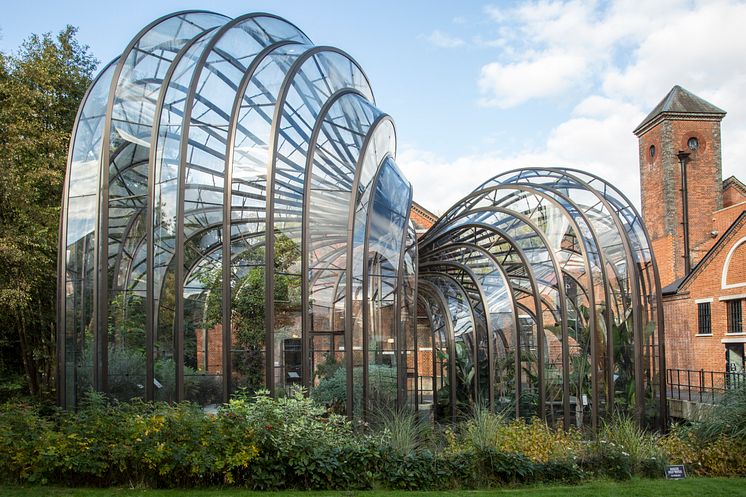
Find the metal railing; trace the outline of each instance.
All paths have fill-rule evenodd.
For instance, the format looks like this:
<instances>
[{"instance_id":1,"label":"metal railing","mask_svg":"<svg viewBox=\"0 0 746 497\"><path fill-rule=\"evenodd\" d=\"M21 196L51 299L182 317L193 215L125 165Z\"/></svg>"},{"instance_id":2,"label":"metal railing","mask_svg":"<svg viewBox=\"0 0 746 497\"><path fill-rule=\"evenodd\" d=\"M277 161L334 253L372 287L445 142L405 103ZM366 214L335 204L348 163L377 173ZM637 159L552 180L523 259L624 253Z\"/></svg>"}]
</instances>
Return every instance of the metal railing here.
<instances>
[{"instance_id":1,"label":"metal railing","mask_svg":"<svg viewBox=\"0 0 746 497\"><path fill-rule=\"evenodd\" d=\"M733 372L677 369L667 369L667 380L668 398L673 399L712 404L716 404L720 402L724 393L728 390L746 385L746 372Z\"/></svg>"}]
</instances>

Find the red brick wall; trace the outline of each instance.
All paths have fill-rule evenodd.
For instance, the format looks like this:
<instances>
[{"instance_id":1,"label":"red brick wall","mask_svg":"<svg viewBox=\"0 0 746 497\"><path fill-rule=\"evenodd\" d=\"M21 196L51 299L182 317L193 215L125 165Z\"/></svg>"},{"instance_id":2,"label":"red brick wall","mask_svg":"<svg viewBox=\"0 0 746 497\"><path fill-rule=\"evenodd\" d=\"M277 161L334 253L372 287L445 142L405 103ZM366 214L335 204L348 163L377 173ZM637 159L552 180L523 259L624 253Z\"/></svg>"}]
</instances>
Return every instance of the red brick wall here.
<instances>
[{"instance_id":1,"label":"red brick wall","mask_svg":"<svg viewBox=\"0 0 746 497\"><path fill-rule=\"evenodd\" d=\"M722 235L733 223L744 210L746 210L746 203L743 203L731 206L721 209L713 214L712 229L718 231L718 235Z\"/></svg>"},{"instance_id":2,"label":"red brick wall","mask_svg":"<svg viewBox=\"0 0 746 497\"><path fill-rule=\"evenodd\" d=\"M737 246L731 256L728 266L726 275L726 285L746 284L746 241ZM742 288L746 293L746 286Z\"/></svg>"},{"instance_id":3,"label":"red brick wall","mask_svg":"<svg viewBox=\"0 0 746 497\"><path fill-rule=\"evenodd\" d=\"M712 214L722 207L722 175L720 145L720 123L716 121L675 120L665 119L641 136L639 140L639 152L642 200L642 214L654 245L655 254L661 274L661 281L664 286L685 275L681 189L681 172L679 160L676 155L680 151L691 152L687 165L687 176L689 213L689 238L692 267L704 256L712 243ZM692 137L696 137L700 147L695 151L690 151L686 142ZM656 153L652 158L650 154L650 145L656 146Z\"/></svg>"},{"instance_id":4,"label":"red brick wall","mask_svg":"<svg viewBox=\"0 0 746 497\"><path fill-rule=\"evenodd\" d=\"M690 282L680 289L677 295L664 298L664 306L667 368L674 369L723 371L725 362L725 345L720 341L726 337L727 323L727 302L719 300L720 297L746 294L746 286L722 289L722 272L726 257L731 248L746 235L746 220L740 220L740 225L728 238L711 258L698 268ZM711 336L696 336L698 332L698 310L696 301L700 299L711 299ZM731 258L731 267L746 268L746 244L740 246ZM738 273L746 277L746 270L739 269Z\"/></svg>"},{"instance_id":5,"label":"red brick wall","mask_svg":"<svg viewBox=\"0 0 746 497\"><path fill-rule=\"evenodd\" d=\"M729 207L739 203L746 202L746 194L742 193L739 189L732 185L730 185L723 190L723 207Z\"/></svg>"},{"instance_id":6,"label":"red brick wall","mask_svg":"<svg viewBox=\"0 0 746 497\"><path fill-rule=\"evenodd\" d=\"M195 329L196 343L197 370L203 372L218 374L222 373L222 325L218 324L209 330L199 329ZM207 355L205 358L205 337L207 340ZM205 359L207 359L207 363L205 368Z\"/></svg>"}]
</instances>

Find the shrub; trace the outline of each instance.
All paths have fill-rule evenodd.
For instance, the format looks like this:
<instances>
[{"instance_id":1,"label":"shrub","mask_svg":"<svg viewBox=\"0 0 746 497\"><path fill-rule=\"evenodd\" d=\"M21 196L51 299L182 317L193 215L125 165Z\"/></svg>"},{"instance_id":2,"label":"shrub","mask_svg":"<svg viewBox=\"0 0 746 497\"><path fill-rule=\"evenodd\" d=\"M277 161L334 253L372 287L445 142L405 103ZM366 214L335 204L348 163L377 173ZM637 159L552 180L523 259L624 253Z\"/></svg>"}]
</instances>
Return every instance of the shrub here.
<instances>
[{"instance_id":1,"label":"shrub","mask_svg":"<svg viewBox=\"0 0 746 497\"><path fill-rule=\"evenodd\" d=\"M421 420L415 411L410 408L406 407L401 409L387 408L380 409L374 413L374 425L381 438L381 444L399 454L406 455L421 449L426 446L432 432L432 424Z\"/></svg>"},{"instance_id":2,"label":"shrub","mask_svg":"<svg viewBox=\"0 0 746 497\"><path fill-rule=\"evenodd\" d=\"M371 479L362 468L374 464L377 457L374 440L369 437L353 433L352 425L346 418L329 412L298 390L283 398L274 399L265 391L260 391L253 399L239 398L232 400L223 410L244 419L256 435L259 457L251 463L249 484L256 489L300 488L305 489L350 488L368 488L371 484Z\"/></svg>"},{"instance_id":3,"label":"shrub","mask_svg":"<svg viewBox=\"0 0 746 497\"><path fill-rule=\"evenodd\" d=\"M536 473L537 479L543 482L550 483L579 484L587 475L575 460L566 458L564 459L558 459L536 464Z\"/></svg>"},{"instance_id":4,"label":"shrub","mask_svg":"<svg viewBox=\"0 0 746 497\"><path fill-rule=\"evenodd\" d=\"M436 471L436 456L428 450L416 451L411 451L405 454L397 451L391 450L385 452L383 461L385 462L378 473L378 481L387 488L409 490L420 490L434 488L441 477L449 475Z\"/></svg>"},{"instance_id":5,"label":"shrub","mask_svg":"<svg viewBox=\"0 0 746 497\"><path fill-rule=\"evenodd\" d=\"M672 462L685 464L690 471L700 475L713 476L739 476L746 475L746 385L726 391L720 404L713 406L701 421L685 426L677 426L663 439L662 445Z\"/></svg>"},{"instance_id":6,"label":"shrub","mask_svg":"<svg viewBox=\"0 0 746 497\"><path fill-rule=\"evenodd\" d=\"M601 439L595 442L590 444L586 453L581 460L582 467L593 474L610 478L615 480L622 481L631 479L634 473L634 467L629 454L620 446L614 443Z\"/></svg>"},{"instance_id":7,"label":"shrub","mask_svg":"<svg viewBox=\"0 0 746 497\"><path fill-rule=\"evenodd\" d=\"M713 440L709 438L702 438L697 427L689 427L677 426L663 439L661 445L670 461L677 464L684 464L689 472L703 476L746 476L746 439L721 434Z\"/></svg>"},{"instance_id":8,"label":"shrub","mask_svg":"<svg viewBox=\"0 0 746 497\"><path fill-rule=\"evenodd\" d=\"M551 460L572 460L578 456L581 450L581 435L579 431L575 430L566 431L553 429L541 420L536 418L528 422L522 419L513 421L500 427L496 442L496 449L505 452L522 454L532 461L539 463L545 463Z\"/></svg>"},{"instance_id":9,"label":"shrub","mask_svg":"<svg viewBox=\"0 0 746 497\"><path fill-rule=\"evenodd\" d=\"M696 436L702 440L712 442L721 437L726 437L736 439L746 439L746 385L727 390L723 396L721 403L708 410L701 422L695 424Z\"/></svg>"},{"instance_id":10,"label":"shrub","mask_svg":"<svg viewBox=\"0 0 746 497\"><path fill-rule=\"evenodd\" d=\"M475 407L470 417L461 425L461 430L465 444L469 447L479 451L482 450L495 449L499 435L505 423L505 419L503 415L494 413L483 407Z\"/></svg>"},{"instance_id":11,"label":"shrub","mask_svg":"<svg viewBox=\"0 0 746 497\"><path fill-rule=\"evenodd\" d=\"M659 436L644 430L631 418L623 416L617 416L608 421L603 421L598 436L597 450L600 450L601 459L608 458L607 470L614 466L621 472L622 479L626 479L627 464L632 474L648 477L663 477L666 458L659 442Z\"/></svg>"},{"instance_id":12,"label":"shrub","mask_svg":"<svg viewBox=\"0 0 746 497\"><path fill-rule=\"evenodd\" d=\"M258 453L251 429L222 414L214 416L204 414L196 405L185 403L171 406L163 403L149 404L139 402L123 404L103 402L97 394L76 413L56 413L51 417L42 417L33 408L5 405L0 413L0 465L4 478L18 482L30 482L103 485L143 483L154 486L194 486L232 482L237 474L245 471Z\"/></svg>"},{"instance_id":13,"label":"shrub","mask_svg":"<svg viewBox=\"0 0 746 497\"><path fill-rule=\"evenodd\" d=\"M46 459L51 455L54 461L54 454L49 454L49 450L57 446L59 435L53 431L54 425L51 419L41 417L36 407L28 404L7 404L0 407L0 475L3 479L18 482L37 482L46 483L46 468L49 463Z\"/></svg>"},{"instance_id":14,"label":"shrub","mask_svg":"<svg viewBox=\"0 0 746 497\"><path fill-rule=\"evenodd\" d=\"M519 483L529 483L534 481L535 474L537 469L533 462L522 454L518 453L502 452L495 449L487 449L479 453L482 468L490 483L512 484Z\"/></svg>"}]
</instances>

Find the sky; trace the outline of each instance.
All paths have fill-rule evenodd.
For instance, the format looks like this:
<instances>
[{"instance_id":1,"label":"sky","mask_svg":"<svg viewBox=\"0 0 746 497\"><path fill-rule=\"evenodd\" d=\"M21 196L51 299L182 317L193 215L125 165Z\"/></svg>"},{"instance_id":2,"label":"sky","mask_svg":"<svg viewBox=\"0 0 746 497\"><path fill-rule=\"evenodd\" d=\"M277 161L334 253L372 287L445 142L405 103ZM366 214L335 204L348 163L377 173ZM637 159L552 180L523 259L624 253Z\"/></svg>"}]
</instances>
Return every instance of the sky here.
<instances>
[{"instance_id":1,"label":"sky","mask_svg":"<svg viewBox=\"0 0 746 497\"><path fill-rule=\"evenodd\" d=\"M234 17L249 12L263 11L280 15L300 27L316 45L330 45L343 49L361 64L372 84L378 107L393 117L397 128L398 148L397 163L414 187L414 200L438 215L490 177L515 167L570 166L598 174L622 189L639 206L638 145L632 131L676 83L728 112L722 123L723 179L733 174L746 181L746 3L732 0L690 1L675 0L594 2L590 1L465 2L408 0L340 1L129 0L125 2L87 1L4 0L0 22L0 52L13 52L32 33L57 32L68 24L79 27L78 37L103 64L114 58L143 26L169 12L193 8L208 9Z\"/></svg>"}]
</instances>

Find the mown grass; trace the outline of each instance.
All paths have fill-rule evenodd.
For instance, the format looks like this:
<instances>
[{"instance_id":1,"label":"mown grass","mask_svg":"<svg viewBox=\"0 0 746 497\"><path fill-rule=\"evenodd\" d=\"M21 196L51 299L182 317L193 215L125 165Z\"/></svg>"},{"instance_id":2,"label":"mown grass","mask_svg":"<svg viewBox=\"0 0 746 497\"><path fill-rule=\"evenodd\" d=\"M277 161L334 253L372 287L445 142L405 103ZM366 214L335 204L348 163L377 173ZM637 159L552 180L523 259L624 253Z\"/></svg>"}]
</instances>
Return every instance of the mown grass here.
<instances>
[{"instance_id":1,"label":"mown grass","mask_svg":"<svg viewBox=\"0 0 746 497\"><path fill-rule=\"evenodd\" d=\"M321 491L317 492L303 491L259 492L236 489L153 490L147 489L106 488L102 489L49 487L41 486L0 486L0 494L4 497L173 497L185 495L192 497L312 497L441 497L461 495L480 497L543 497L558 496L587 497L659 497L663 496L684 497L746 497L746 479L730 478L690 478L678 481L636 479L626 482L597 481L577 486L538 486L504 489L412 492L404 491Z\"/></svg>"}]
</instances>

